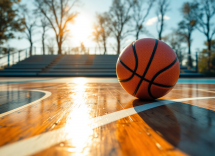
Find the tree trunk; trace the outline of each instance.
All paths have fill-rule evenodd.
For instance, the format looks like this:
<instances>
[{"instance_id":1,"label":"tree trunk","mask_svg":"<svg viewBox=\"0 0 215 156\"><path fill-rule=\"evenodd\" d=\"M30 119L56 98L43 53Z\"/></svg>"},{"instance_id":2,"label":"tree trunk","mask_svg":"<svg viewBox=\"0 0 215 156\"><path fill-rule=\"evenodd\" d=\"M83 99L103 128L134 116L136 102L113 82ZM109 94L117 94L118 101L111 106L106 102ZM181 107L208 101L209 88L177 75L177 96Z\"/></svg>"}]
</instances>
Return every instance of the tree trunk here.
<instances>
[{"instance_id":1,"label":"tree trunk","mask_svg":"<svg viewBox=\"0 0 215 156\"><path fill-rule=\"evenodd\" d=\"M117 54L120 54L120 40L121 39L117 38Z\"/></svg>"},{"instance_id":2,"label":"tree trunk","mask_svg":"<svg viewBox=\"0 0 215 156\"><path fill-rule=\"evenodd\" d=\"M61 55L62 53L62 36L58 35L57 37L58 47L58 55ZM60 32L60 34L61 34L61 33Z\"/></svg>"},{"instance_id":3,"label":"tree trunk","mask_svg":"<svg viewBox=\"0 0 215 156\"><path fill-rule=\"evenodd\" d=\"M188 44L188 68L192 68L193 67L192 64L191 49L191 41L189 39Z\"/></svg>"},{"instance_id":4,"label":"tree trunk","mask_svg":"<svg viewBox=\"0 0 215 156\"><path fill-rule=\"evenodd\" d=\"M139 34L140 30L139 28L136 34L136 40L140 39L139 38Z\"/></svg>"},{"instance_id":5,"label":"tree trunk","mask_svg":"<svg viewBox=\"0 0 215 156\"><path fill-rule=\"evenodd\" d=\"M30 56L32 56L33 43L30 41Z\"/></svg>"},{"instance_id":6,"label":"tree trunk","mask_svg":"<svg viewBox=\"0 0 215 156\"><path fill-rule=\"evenodd\" d=\"M211 40L209 39L207 39L208 45L208 71L209 73L211 68L210 64L211 50Z\"/></svg>"},{"instance_id":7,"label":"tree trunk","mask_svg":"<svg viewBox=\"0 0 215 156\"><path fill-rule=\"evenodd\" d=\"M43 32L42 37L42 43L43 55L45 55L45 47L44 38L45 34Z\"/></svg>"},{"instance_id":8,"label":"tree trunk","mask_svg":"<svg viewBox=\"0 0 215 156\"><path fill-rule=\"evenodd\" d=\"M162 23L160 28L159 35L159 40L163 39L162 38L163 25Z\"/></svg>"},{"instance_id":9,"label":"tree trunk","mask_svg":"<svg viewBox=\"0 0 215 156\"><path fill-rule=\"evenodd\" d=\"M104 47L104 55L105 55L107 51L106 46L106 42L105 40L103 45Z\"/></svg>"},{"instance_id":10,"label":"tree trunk","mask_svg":"<svg viewBox=\"0 0 215 156\"><path fill-rule=\"evenodd\" d=\"M159 34L159 40L163 39L162 38L163 25L164 20L163 22L164 19L162 18L164 18L162 15L161 19L162 17L161 22ZM158 18L159 18L159 17L158 16Z\"/></svg>"},{"instance_id":11,"label":"tree trunk","mask_svg":"<svg viewBox=\"0 0 215 156\"><path fill-rule=\"evenodd\" d=\"M58 55L61 55L62 53L62 44L60 40L58 43Z\"/></svg>"}]
</instances>

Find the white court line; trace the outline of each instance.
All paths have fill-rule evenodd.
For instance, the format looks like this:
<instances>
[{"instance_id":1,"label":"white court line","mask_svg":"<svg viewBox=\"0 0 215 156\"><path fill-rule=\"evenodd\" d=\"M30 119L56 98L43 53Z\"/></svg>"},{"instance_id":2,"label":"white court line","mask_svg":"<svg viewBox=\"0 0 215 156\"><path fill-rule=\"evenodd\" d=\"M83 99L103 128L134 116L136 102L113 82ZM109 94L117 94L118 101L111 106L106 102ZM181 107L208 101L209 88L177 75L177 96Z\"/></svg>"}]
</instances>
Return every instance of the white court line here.
<instances>
[{"instance_id":1,"label":"white court line","mask_svg":"<svg viewBox=\"0 0 215 156\"><path fill-rule=\"evenodd\" d=\"M215 91L212 91L203 89L193 88L194 90L205 91L203 92L215 93ZM188 89L189 89L189 88L188 87ZM190 87L190 89L191 89L191 88Z\"/></svg>"},{"instance_id":2,"label":"white court line","mask_svg":"<svg viewBox=\"0 0 215 156\"><path fill-rule=\"evenodd\" d=\"M197 90L205 92L214 93L215 93L215 91L211 91L203 89L193 88L184 88L182 89L172 89L175 90Z\"/></svg>"},{"instance_id":3,"label":"white court line","mask_svg":"<svg viewBox=\"0 0 215 156\"><path fill-rule=\"evenodd\" d=\"M47 91L39 90L18 90L21 91L33 91L42 92L46 94L41 98L28 104L22 106L17 108L4 113L0 114L0 118L15 112L24 108L35 104L43 100L44 99L45 99L51 95L52 93ZM12 89L11 91L13 91ZM17 91L16 89L15 91Z\"/></svg>"},{"instance_id":4,"label":"white court line","mask_svg":"<svg viewBox=\"0 0 215 156\"><path fill-rule=\"evenodd\" d=\"M62 128L48 132L26 139L7 145L4 146L0 148L0 155L9 156L21 156L32 155L46 149L63 141L70 139L73 132L77 132L74 134L79 137L79 136L83 135L82 131L81 130L82 126L82 122L85 123L84 119L76 119L81 121L79 123L79 121L74 124L70 125L71 128L68 133L68 129ZM175 99L170 101L168 100L162 100L158 102L154 102L152 103L146 104L132 108L126 109L112 113L102 116L94 118L90 124L90 128L92 128L93 129L110 123L126 117L146 110L160 106L177 102L181 102L191 100L210 99L215 98L215 96L211 97L199 97L191 98Z\"/></svg>"}]
</instances>

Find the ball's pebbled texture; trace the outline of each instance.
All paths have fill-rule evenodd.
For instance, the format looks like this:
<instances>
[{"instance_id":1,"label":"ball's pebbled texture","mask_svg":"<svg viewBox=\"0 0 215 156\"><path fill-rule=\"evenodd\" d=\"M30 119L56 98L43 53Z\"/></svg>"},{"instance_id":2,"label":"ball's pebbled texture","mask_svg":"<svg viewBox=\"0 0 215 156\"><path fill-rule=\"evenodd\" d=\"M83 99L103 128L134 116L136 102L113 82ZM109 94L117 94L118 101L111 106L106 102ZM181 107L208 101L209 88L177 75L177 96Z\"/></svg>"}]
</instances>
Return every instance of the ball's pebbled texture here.
<instances>
[{"instance_id":1,"label":"ball's pebbled texture","mask_svg":"<svg viewBox=\"0 0 215 156\"><path fill-rule=\"evenodd\" d=\"M148 38L140 39L130 44L123 50L118 59L116 67L117 76L120 83L123 88L130 94L138 98L143 99L155 99L163 96L169 92L173 88L177 81L179 77L180 71L180 65L176 55L174 51L165 43L159 40Z\"/></svg>"}]
</instances>

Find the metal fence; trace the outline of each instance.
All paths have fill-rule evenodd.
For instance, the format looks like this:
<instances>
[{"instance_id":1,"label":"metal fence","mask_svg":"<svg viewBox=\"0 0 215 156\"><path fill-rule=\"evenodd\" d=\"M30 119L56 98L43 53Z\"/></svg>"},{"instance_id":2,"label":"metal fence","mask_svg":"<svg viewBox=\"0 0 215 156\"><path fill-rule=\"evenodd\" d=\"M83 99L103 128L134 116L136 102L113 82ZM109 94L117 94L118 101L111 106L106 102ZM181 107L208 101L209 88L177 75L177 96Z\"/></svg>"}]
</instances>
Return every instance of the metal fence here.
<instances>
[{"instance_id":1,"label":"metal fence","mask_svg":"<svg viewBox=\"0 0 215 156\"><path fill-rule=\"evenodd\" d=\"M0 69L5 67L6 66L10 66L29 57L30 55L30 51L28 47L27 49L12 51L11 52L9 48L8 51L6 54L1 54L0 59Z\"/></svg>"},{"instance_id":2,"label":"metal fence","mask_svg":"<svg viewBox=\"0 0 215 156\"><path fill-rule=\"evenodd\" d=\"M0 69L2 69L5 67L10 66L29 57L30 56L37 55L58 55L58 48L54 47L45 47L44 52L42 47L33 47L32 50L32 54L30 55L30 48L19 50L9 49L11 48L6 49L4 53L2 53L1 48L0 46ZM75 47L76 48L68 47L63 47L62 50L62 54L65 55L104 55L105 52L105 55L116 55L116 52L111 48L110 47L105 50L104 48L94 48L96 47L91 48Z\"/></svg>"},{"instance_id":3,"label":"metal fence","mask_svg":"<svg viewBox=\"0 0 215 156\"><path fill-rule=\"evenodd\" d=\"M65 55L82 55L86 54L93 55L104 55L105 52L105 55L115 55L117 54L113 48L109 47L106 48L106 52L104 48L94 47L63 47L61 51L62 54ZM33 47L32 55L57 55L58 53L58 48L56 47L45 47L44 52L42 47Z\"/></svg>"}]
</instances>

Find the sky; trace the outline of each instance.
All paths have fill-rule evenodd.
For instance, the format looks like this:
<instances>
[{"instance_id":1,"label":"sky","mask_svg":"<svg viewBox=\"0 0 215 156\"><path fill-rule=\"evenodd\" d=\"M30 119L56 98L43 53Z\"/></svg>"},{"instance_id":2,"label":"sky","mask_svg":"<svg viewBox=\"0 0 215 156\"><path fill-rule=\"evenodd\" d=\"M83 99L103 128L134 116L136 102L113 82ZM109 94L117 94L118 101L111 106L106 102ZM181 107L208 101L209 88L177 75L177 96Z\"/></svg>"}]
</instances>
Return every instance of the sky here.
<instances>
[{"instance_id":1,"label":"sky","mask_svg":"<svg viewBox=\"0 0 215 156\"><path fill-rule=\"evenodd\" d=\"M71 36L65 43L64 46L73 47L79 46L80 42L84 42L86 47L95 47L96 43L92 41L92 37L90 37L92 33L93 29L93 25L96 19L95 17L96 13L102 13L109 10L113 0L81 0L81 4L76 9L78 10L79 14L73 24L69 24L68 27L70 28ZM163 32L163 36L167 35L172 32L172 30L177 28L177 24L182 20L182 14L180 13L180 9L185 1L192 2L192 0L171 0L170 9L167 13L165 18L165 22L166 26ZM156 6L154 5L151 10L145 22L145 26L152 36L150 36L157 39L158 34L156 28ZM204 43L206 38L203 34L196 30L194 30L192 37L193 41L191 49L193 54L194 53L205 48ZM14 47L18 49L23 49L29 47L28 41L24 38L19 40L17 39L13 39L8 42L6 46ZM41 33L40 35L41 30L36 30L33 38L35 47L41 47ZM48 33L47 44L52 44L57 46L55 42L54 34L52 30L49 30ZM22 3L26 3L30 9L34 8L32 1L26 0L22 0ZM128 37L125 41L125 45L135 40L134 35ZM141 33L140 38L144 38L149 37ZM113 38L110 38L109 43L115 42Z\"/></svg>"}]
</instances>

